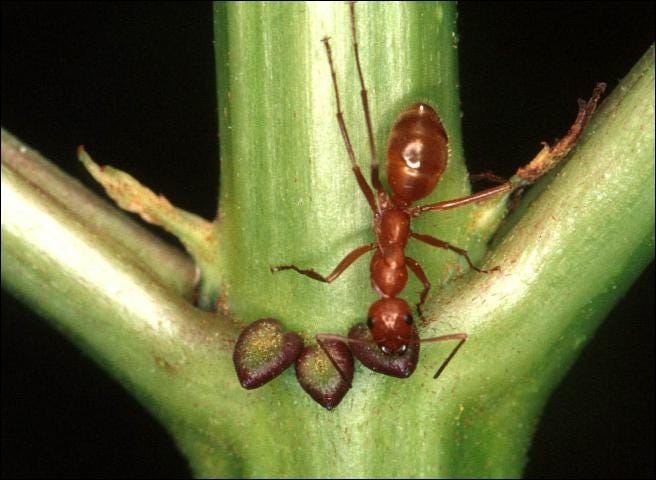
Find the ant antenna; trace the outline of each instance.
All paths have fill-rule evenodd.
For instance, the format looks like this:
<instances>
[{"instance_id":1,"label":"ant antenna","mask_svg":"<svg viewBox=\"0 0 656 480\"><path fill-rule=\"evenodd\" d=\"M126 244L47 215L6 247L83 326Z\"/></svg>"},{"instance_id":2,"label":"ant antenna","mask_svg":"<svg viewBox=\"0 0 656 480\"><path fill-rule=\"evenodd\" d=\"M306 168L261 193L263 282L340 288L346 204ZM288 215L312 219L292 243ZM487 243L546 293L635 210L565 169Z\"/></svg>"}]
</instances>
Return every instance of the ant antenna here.
<instances>
[{"instance_id":1,"label":"ant antenna","mask_svg":"<svg viewBox=\"0 0 656 480\"><path fill-rule=\"evenodd\" d=\"M452 334L441 336L426 339L422 339L417 342L422 343L435 343L444 341L455 340L460 340L454 348L449 355L442 363L432 378L437 379L448 365L452 359L465 342L469 336L465 333L455 333L457 334Z\"/></svg>"}]
</instances>

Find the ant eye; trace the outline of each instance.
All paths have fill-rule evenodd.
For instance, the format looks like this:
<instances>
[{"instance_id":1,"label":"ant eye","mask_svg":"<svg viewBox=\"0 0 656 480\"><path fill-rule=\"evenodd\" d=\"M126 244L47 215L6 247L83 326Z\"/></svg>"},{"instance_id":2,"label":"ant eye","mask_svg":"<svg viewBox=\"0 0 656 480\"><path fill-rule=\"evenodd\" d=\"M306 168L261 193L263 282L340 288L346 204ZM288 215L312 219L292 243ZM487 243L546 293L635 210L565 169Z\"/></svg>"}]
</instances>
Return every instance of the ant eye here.
<instances>
[{"instance_id":1,"label":"ant eye","mask_svg":"<svg viewBox=\"0 0 656 480\"><path fill-rule=\"evenodd\" d=\"M407 314L404 316L404 320L406 324L411 325L412 325L413 321L413 317L409 314Z\"/></svg>"},{"instance_id":2,"label":"ant eye","mask_svg":"<svg viewBox=\"0 0 656 480\"><path fill-rule=\"evenodd\" d=\"M368 328L371 329L373 328L373 317L368 317L366 323Z\"/></svg>"}]
</instances>

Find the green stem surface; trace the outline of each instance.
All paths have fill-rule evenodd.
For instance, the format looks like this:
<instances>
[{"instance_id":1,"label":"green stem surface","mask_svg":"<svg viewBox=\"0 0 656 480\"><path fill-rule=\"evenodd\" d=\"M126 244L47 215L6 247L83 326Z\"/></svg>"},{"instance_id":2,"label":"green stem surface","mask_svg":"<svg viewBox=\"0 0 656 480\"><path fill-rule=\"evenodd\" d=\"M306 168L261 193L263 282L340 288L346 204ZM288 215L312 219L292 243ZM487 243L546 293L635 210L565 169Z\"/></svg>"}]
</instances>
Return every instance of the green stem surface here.
<instances>
[{"instance_id":1,"label":"green stem surface","mask_svg":"<svg viewBox=\"0 0 656 480\"><path fill-rule=\"evenodd\" d=\"M361 260L329 286L289 272L269 273L270 265L295 263L327 274L353 247L372 241L371 215L353 177L335 119L329 72L320 38L331 36L346 119L359 163L366 173L370 161L350 38L347 4L233 2L215 5L215 16L222 168L220 208L215 226L219 247L215 268L204 267L203 293L218 298L221 316L202 312L189 304L192 265L176 253L169 260L149 235L110 233L130 223L88 202L71 201L66 195L81 188L64 176L49 177L49 164L12 162L24 147L3 134L2 167L2 284L47 317L129 389L167 426L199 477L495 477L520 476L532 433L546 399L606 314L653 257L654 199L654 49L649 50L600 108L568 163L535 188L508 220L485 261L485 244L506 212L505 199L423 217L412 226L469 250L477 263L500 266L500 272L485 275L469 272L457 255L410 243L407 254L421 262L434 286L426 306L429 323L419 331L423 337L466 331L470 338L437 382L431 376L451 345L424 344L418 370L407 380L392 379L357 366L352 389L334 412L325 411L300 389L291 369L257 391L240 388L230 358L239 327L262 317L273 317L310 339L316 332L345 334L352 324L363 321L367 307L376 297L369 284L367 260ZM378 150L383 153L387 133L397 113L410 102L424 101L436 107L450 139L449 167L429 202L466 195L470 191L462 155L457 87L455 6L420 2L379 4L358 3L358 31ZM414 304L420 285L412 281L404 294ZM90 208L82 217L75 209ZM62 196L51 186L61 185Z\"/></svg>"}]
</instances>

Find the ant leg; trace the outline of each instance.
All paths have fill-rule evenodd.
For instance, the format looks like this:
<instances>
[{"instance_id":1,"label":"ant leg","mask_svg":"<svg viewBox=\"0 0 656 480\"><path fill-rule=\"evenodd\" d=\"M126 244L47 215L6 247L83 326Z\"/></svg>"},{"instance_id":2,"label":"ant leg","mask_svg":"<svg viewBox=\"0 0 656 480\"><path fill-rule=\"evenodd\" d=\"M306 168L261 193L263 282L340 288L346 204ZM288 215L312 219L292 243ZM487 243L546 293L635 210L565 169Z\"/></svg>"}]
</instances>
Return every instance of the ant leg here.
<instances>
[{"instance_id":1,"label":"ant leg","mask_svg":"<svg viewBox=\"0 0 656 480\"><path fill-rule=\"evenodd\" d=\"M368 98L368 93L366 89L361 66L357 38L356 20L355 11L355 2L350 2L351 29L352 35L352 40L356 64L357 69L361 86L361 97L368 135L370 153L371 157L371 183L378 193L384 192L382 184L379 177L379 167L371 119Z\"/></svg>"},{"instance_id":2,"label":"ant leg","mask_svg":"<svg viewBox=\"0 0 656 480\"><path fill-rule=\"evenodd\" d=\"M330 283L334 280L355 261L365 253L366 253L377 248L377 243L373 242L359 247L350 252L337 266L328 276L323 276L312 269L301 269L294 265L288 265L274 266L270 268L272 273L278 272L284 270L292 270L316 280L326 283Z\"/></svg>"},{"instance_id":3,"label":"ant leg","mask_svg":"<svg viewBox=\"0 0 656 480\"><path fill-rule=\"evenodd\" d=\"M447 242L426 234L420 234L413 232L411 232L410 236L420 241L439 248L450 250L464 257L471 268L481 273L488 273L499 270L499 266L489 269L481 269L474 265L469 256L466 250L455 246Z\"/></svg>"},{"instance_id":4,"label":"ant leg","mask_svg":"<svg viewBox=\"0 0 656 480\"><path fill-rule=\"evenodd\" d=\"M488 171L477 174L470 174L469 177L471 182L476 182L482 180L486 180L493 183L502 184L509 181L505 178L501 177L489 171Z\"/></svg>"},{"instance_id":5,"label":"ant leg","mask_svg":"<svg viewBox=\"0 0 656 480\"><path fill-rule=\"evenodd\" d=\"M408 265L413 272L422 283L424 287L420 295L420 300L416 307L420 317L423 321L424 318L422 310L422 307L425 301L427 294L430 289L431 285L425 273L419 263L415 260L409 257L404 257Z\"/></svg>"},{"instance_id":6,"label":"ant leg","mask_svg":"<svg viewBox=\"0 0 656 480\"><path fill-rule=\"evenodd\" d=\"M486 171L481 173L469 175L470 182L477 182L483 180L485 180L492 183L501 184L508 182L508 179L497 175L489 171ZM523 188L516 188L512 193L509 200L509 204L508 211L510 212L514 211L518 207L521 196L523 192Z\"/></svg>"},{"instance_id":7,"label":"ant leg","mask_svg":"<svg viewBox=\"0 0 656 480\"><path fill-rule=\"evenodd\" d=\"M371 209L374 214L378 212L378 208L376 202L373 192L367 183L359 167L356 162L355 156L342 113L341 104L331 50L328 37L324 37L322 41L325 47L330 67L336 102L337 110L336 114L342 137L349 157L351 162L353 172L360 188L367 200Z\"/></svg>"},{"instance_id":8,"label":"ant leg","mask_svg":"<svg viewBox=\"0 0 656 480\"><path fill-rule=\"evenodd\" d=\"M450 200L415 207L407 210L411 217L416 217L428 211L439 211L446 210L478 202L500 193L507 192L512 189L512 185L510 181L506 181L505 183L473 194L468 196Z\"/></svg>"},{"instance_id":9,"label":"ant leg","mask_svg":"<svg viewBox=\"0 0 656 480\"><path fill-rule=\"evenodd\" d=\"M421 340L421 343L433 343L451 340L460 340L458 343L449 355L443 362L435 374L433 378L437 379L450 362L455 355L462 346L468 337L467 333L457 333L443 336L435 337Z\"/></svg>"}]
</instances>

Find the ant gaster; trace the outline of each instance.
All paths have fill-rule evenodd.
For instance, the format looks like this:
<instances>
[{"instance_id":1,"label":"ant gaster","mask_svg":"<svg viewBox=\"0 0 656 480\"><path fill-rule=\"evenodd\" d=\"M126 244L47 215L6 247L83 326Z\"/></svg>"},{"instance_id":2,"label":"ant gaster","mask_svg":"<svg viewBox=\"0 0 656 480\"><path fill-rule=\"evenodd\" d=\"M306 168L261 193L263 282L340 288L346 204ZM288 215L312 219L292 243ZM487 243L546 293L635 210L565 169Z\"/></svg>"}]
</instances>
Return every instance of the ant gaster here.
<instances>
[{"instance_id":1,"label":"ant gaster","mask_svg":"<svg viewBox=\"0 0 656 480\"><path fill-rule=\"evenodd\" d=\"M272 272L290 269L316 280L330 283L339 277L350 265L367 252L375 251L370 264L371 284L382 298L374 302L368 310L367 323L374 341L385 355L402 355L412 342L418 342L411 309L405 300L398 297L408 282L408 266L424 286L416 308L421 318L423 305L431 285L422 267L416 260L405 255L405 247L410 237L435 247L449 250L463 257L475 271L486 273L499 268L484 270L475 266L465 250L430 235L412 232L410 220L427 212L447 210L477 202L512 189L509 182L461 198L418 206L411 205L430 194L438 183L447 165L448 151L448 136L436 111L429 105L422 103L412 104L400 114L390 132L387 149L387 180L392 191L391 195L385 191L381 182L367 94L361 67L356 33L354 3L350 2L350 7L353 48L361 89L361 99L367 128L371 163L371 183L376 192L369 186L356 162L355 155L343 116L329 38L323 40L331 72L337 111L336 116L352 169L359 186L373 214L373 226L377 241L356 248L347 255L330 274L324 276L311 269L302 269L294 265L272 266ZM435 374L436 379L467 338L466 332L419 340L423 343L456 340L460 341ZM364 341L330 334L320 334L316 337L320 346L324 340L337 340L360 344ZM486 178L498 180L495 176L483 174ZM411 375L413 369L403 376Z\"/></svg>"}]
</instances>

